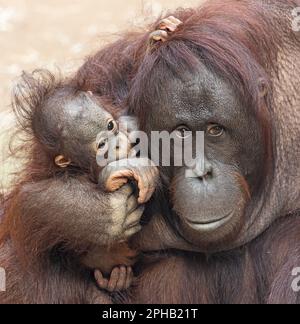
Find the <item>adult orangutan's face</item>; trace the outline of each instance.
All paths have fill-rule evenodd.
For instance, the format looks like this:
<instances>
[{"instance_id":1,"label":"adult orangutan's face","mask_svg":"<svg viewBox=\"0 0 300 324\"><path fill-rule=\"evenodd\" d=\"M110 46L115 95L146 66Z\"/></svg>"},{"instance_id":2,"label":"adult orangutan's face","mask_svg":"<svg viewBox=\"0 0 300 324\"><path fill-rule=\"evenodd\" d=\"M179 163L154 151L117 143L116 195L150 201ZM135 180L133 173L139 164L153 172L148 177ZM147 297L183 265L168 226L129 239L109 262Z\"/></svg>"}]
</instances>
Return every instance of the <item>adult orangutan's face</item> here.
<instances>
[{"instance_id":1,"label":"adult orangutan's face","mask_svg":"<svg viewBox=\"0 0 300 324\"><path fill-rule=\"evenodd\" d=\"M234 92L230 84L202 65L198 70L181 79L173 78L163 91L163 95L158 100L154 99L147 114L148 118L144 127L148 134L153 130L171 132L176 131L179 137L184 135L185 131L191 131L194 135L196 131L205 131L205 169L201 171L195 166L196 177L186 177L187 166L179 167L162 167L161 170L170 189L170 198L172 205L174 220L181 235L189 242L208 249L214 248L225 241L236 239L246 221L245 212L252 194L262 177L263 167L264 148L261 129L253 113Z\"/></svg>"}]
</instances>

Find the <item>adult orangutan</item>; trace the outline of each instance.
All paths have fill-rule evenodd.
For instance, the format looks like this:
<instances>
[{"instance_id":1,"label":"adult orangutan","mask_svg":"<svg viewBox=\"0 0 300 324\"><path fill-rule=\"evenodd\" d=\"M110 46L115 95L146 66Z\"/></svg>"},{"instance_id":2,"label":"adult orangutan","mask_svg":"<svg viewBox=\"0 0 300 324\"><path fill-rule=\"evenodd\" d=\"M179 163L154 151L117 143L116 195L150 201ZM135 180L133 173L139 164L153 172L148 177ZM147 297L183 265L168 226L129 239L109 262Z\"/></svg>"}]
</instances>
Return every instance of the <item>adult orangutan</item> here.
<instances>
[{"instance_id":1,"label":"adult orangutan","mask_svg":"<svg viewBox=\"0 0 300 324\"><path fill-rule=\"evenodd\" d=\"M191 170L198 176L190 179L185 176L187 167L162 167L161 172L165 187L170 189L166 193L165 206L169 201L169 215L160 216L157 206L153 206L153 217L135 241L139 248L151 251L170 250L163 253L156 252L145 258L139 268L140 274L138 283L132 294L134 303L300 303L300 296L292 288L292 270L300 265L300 91L300 34L292 30L292 10L300 5L300 1L284 0L255 1L251 0L208 1L202 8L191 10L179 10L172 14L183 22L175 33L169 33L168 39L153 45L147 52L132 83L129 101L130 110L139 117L141 129L147 132L164 130L177 132L179 137L184 137L186 131L205 131L205 171Z\"/></svg>"}]
</instances>

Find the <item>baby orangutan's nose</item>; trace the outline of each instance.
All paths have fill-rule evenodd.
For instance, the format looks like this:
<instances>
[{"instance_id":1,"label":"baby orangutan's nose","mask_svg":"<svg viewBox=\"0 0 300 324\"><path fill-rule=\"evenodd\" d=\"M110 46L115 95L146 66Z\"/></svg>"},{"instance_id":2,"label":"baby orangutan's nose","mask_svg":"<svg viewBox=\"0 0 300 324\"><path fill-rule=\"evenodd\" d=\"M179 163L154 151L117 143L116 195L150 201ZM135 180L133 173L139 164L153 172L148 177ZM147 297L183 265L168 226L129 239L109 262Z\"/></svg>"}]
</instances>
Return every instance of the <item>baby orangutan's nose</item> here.
<instances>
[{"instance_id":1,"label":"baby orangutan's nose","mask_svg":"<svg viewBox=\"0 0 300 324\"><path fill-rule=\"evenodd\" d=\"M129 153L131 149L131 145L129 140L126 134L119 132L117 138L116 136L115 150L117 158L118 159L123 159L128 158Z\"/></svg>"},{"instance_id":2,"label":"baby orangutan's nose","mask_svg":"<svg viewBox=\"0 0 300 324\"><path fill-rule=\"evenodd\" d=\"M149 39L150 39L150 43L162 42L166 42L171 34L172 33L173 33L177 30L179 26L183 24L181 21L173 16L171 16L162 20L161 20L157 27L155 31L151 33Z\"/></svg>"}]
</instances>

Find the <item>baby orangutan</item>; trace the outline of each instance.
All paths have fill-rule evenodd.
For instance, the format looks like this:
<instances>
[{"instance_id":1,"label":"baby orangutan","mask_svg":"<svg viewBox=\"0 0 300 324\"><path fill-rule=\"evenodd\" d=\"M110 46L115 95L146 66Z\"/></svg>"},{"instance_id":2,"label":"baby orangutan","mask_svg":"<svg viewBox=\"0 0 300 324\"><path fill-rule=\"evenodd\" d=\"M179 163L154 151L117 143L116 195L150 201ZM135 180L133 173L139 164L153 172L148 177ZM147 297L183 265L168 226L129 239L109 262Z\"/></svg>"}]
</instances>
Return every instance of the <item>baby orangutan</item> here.
<instances>
[{"instance_id":1,"label":"baby orangutan","mask_svg":"<svg viewBox=\"0 0 300 324\"><path fill-rule=\"evenodd\" d=\"M72 197L66 197L66 206L58 206L64 208L68 208L71 215L78 218L78 228L83 221L85 228L91 218L96 223L99 230L91 242L87 251L80 255L81 264L93 270L96 269L95 276L97 282L100 287L111 292L128 288L131 282L132 276L131 266L135 263L137 252L130 249L127 244L127 240L141 229L140 220L144 210L144 205L151 197L155 190L158 180L158 170L150 160L131 156L132 145L129 138L131 132L138 129L134 118L117 116L117 109L112 107L104 100L89 92L82 92L65 83L54 82L52 86L45 91L42 102L37 102L35 106L31 106L29 111L16 111L21 120L25 117L30 120L31 130L35 140L41 144L54 168L52 175L54 182L59 176L66 184L78 178L83 187L78 187L78 196L82 198L86 215L79 215L72 203ZM95 188L98 188L96 200L100 206L94 216L89 204L90 197L95 198ZM35 81L35 76L23 74L23 92L29 82L32 87ZM118 192L124 192L129 196L125 207L118 200ZM46 207L59 213L56 197L51 197L54 205ZM113 214L104 207L108 199L115 206ZM138 188L138 200L134 193ZM120 211L125 209L126 218ZM103 276L110 276L109 281ZM103 232L101 233L101 224L103 224ZM34 198L39 202L39 197ZM57 195L61 194L58 190Z\"/></svg>"}]
</instances>

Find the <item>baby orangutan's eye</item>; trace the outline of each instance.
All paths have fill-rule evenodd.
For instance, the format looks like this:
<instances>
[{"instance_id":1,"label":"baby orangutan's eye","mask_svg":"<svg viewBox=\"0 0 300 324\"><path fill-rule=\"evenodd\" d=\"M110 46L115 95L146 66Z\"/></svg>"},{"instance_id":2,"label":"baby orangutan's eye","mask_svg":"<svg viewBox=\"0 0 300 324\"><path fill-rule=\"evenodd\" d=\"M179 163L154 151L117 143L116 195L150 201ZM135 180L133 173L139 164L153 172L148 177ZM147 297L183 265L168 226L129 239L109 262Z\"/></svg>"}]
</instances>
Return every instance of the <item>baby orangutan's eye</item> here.
<instances>
[{"instance_id":1,"label":"baby orangutan's eye","mask_svg":"<svg viewBox=\"0 0 300 324\"><path fill-rule=\"evenodd\" d=\"M117 128L117 123L113 120L109 120L108 125L107 123L107 127L108 131L115 131Z\"/></svg>"},{"instance_id":2,"label":"baby orangutan's eye","mask_svg":"<svg viewBox=\"0 0 300 324\"><path fill-rule=\"evenodd\" d=\"M187 126L183 125L182 125L178 127L177 127L175 131L177 136L182 139L186 139L187 138L191 135L191 131Z\"/></svg>"}]
</instances>

